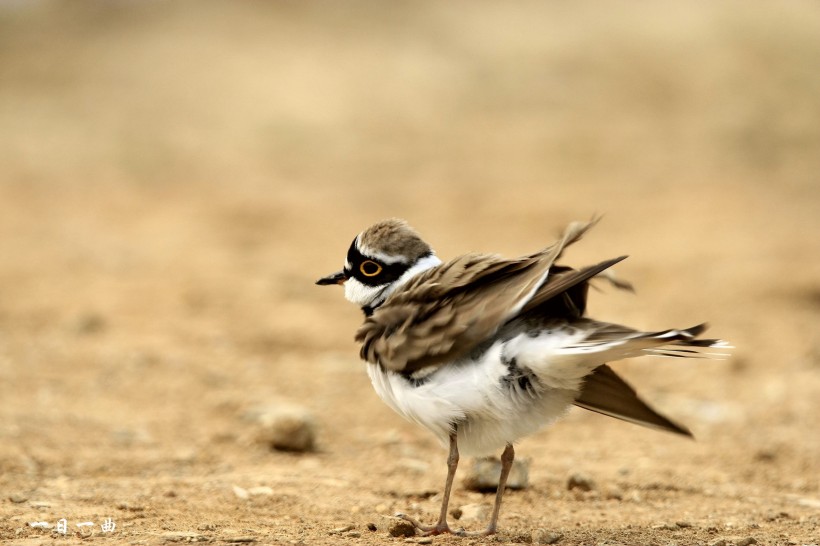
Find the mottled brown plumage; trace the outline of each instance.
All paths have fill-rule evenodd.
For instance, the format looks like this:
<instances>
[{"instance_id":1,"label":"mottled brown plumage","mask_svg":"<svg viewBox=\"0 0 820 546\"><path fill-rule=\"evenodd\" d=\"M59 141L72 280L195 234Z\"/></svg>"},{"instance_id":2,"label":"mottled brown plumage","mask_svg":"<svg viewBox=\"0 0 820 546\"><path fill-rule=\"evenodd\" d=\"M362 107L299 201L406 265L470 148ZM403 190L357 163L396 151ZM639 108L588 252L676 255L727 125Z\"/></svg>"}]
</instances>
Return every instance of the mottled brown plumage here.
<instances>
[{"instance_id":1,"label":"mottled brown plumage","mask_svg":"<svg viewBox=\"0 0 820 546\"><path fill-rule=\"evenodd\" d=\"M356 340L362 342L361 355L365 361L379 364L390 370L408 373L454 360L469 352L474 346L493 335L505 323L524 309L531 310L572 287L587 280L623 258L617 258L580 271L564 270L553 281L544 279L566 247L575 242L593 225L595 221L588 223L572 223L558 242L533 255L516 259L506 259L495 255L468 254L428 270L411 279L400 291L392 295L365 321L356 334Z\"/></svg>"}]
</instances>

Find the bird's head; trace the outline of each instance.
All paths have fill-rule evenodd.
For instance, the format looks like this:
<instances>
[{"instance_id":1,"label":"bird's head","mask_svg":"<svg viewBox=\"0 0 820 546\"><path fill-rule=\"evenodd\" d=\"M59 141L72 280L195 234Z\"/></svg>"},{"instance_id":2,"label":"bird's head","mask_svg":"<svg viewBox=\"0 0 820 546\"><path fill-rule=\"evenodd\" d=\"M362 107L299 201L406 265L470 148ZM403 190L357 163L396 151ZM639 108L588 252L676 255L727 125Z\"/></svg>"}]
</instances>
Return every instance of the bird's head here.
<instances>
[{"instance_id":1,"label":"bird's head","mask_svg":"<svg viewBox=\"0 0 820 546\"><path fill-rule=\"evenodd\" d=\"M356 236L349 248L343 269L318 280L315 284L322 285L340 284L344 286L346 299L360 306L367 315L380 305L402 284L415 274L441 263L430 246L402 219L390 219L376 223Z\"/></svg>"}]
</instances>

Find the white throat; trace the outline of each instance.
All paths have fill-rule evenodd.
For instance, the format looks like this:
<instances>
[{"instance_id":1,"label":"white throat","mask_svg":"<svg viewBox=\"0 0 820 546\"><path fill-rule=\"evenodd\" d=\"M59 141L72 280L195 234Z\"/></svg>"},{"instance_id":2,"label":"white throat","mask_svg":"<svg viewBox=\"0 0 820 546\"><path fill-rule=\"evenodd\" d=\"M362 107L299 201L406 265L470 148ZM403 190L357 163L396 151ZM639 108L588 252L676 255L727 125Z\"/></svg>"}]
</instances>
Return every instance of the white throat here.
<instances>
[{"instance_id":1,"label":"white throat","mask_svg":"<svg viewBox=\"0 0 820 546\"><path fill-rule=\"evenodd\" d=\"M441 264L442 262L435 254L431 254L420 259L402 275L392 283L375 286L369 286L362 283L353 277L344 282L345 298L361 307L376 307L385 301L389 296L413 277L422 272Z\"/></svg>"}]
</instances>

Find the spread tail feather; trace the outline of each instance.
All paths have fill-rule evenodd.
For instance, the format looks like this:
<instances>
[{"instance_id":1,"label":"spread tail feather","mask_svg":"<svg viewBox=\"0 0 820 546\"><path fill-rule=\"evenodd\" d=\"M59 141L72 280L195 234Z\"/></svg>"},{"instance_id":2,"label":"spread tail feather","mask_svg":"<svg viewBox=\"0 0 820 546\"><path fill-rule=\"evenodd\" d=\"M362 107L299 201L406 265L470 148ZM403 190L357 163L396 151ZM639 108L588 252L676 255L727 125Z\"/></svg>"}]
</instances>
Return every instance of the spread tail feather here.
<instances>
[{"instance_id":1,"label":"spread tail feather","mask_svg":"<svg viewBox=\"0 0 820 546\"><path fill-rule=\"evenodd\" d=\"M581 391L574 403L579 407L639 425L692 437L692 433L685 427L674 422L655 411L639 398L635 390L615 373L610 367L605 364L596 368L593 373L586 377Z\"/></svg>"},{"instance_id":2,"label":"spread tail feather","mask_svg":"<svg viewBox=\"0 0 820 546\"><path fill-rule=\"evenodd\" d=\"M706 328L706 323L685 329L674 329L651 332L642 332L616 324L604 323L594 323L594 326L589 328L586 336L565 348L588 354L596 354L604 361L611 361L643 355L668 356L675 357L726 358L732 346L719 339L697 339Z\"/></svg>"}]
</instances>

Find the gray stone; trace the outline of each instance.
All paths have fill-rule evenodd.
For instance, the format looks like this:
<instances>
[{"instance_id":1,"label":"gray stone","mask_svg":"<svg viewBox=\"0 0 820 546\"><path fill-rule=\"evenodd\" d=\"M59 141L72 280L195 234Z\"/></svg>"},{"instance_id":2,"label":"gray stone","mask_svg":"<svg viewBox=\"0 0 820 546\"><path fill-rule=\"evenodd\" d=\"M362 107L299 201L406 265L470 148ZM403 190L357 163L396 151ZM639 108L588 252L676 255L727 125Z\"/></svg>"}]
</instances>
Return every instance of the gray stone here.
<instances>
[{"instance_id":1,"label":"gray stone","mask_svg":"<svg viewBox=\"0 0 820 546\"><path fill-rule=\"evenodd\" d=\"M316 429L314 418L306 408L292 404L283 403L269 406L255 415L258 427L256 437L258 441L278 450L300 452L312 451L315 447Z\"/></svg>"},{"instance_id":2,"label":"gray stone","mask_svg":"<svg viewBox=\"0 0 820 546\"><path fill-rule=\"evenodd\" d=\"M413 537L416 533L416 528L408 521L401 519L396 519L390 522L388 529L389 534L394 537Z\"/></svg>"},{"instance_id":3,"label":"gray stone","mask_svg":"<svg viewBox=\"0 0 820 546\"><path fill-rule=\"evenodd\" d=\"M568 490L578 490L586 492L596 489L596 484L590 477L580 472L576 472L571 475L568 480L567 485Z\"/></svg>"},{"instance_id":4,"label":"gray stone","mask_svg":"<svg viewBox=\"0 0 820 546\"><path fill-rule=\"evenodd\" d=\"M756 544L757 544L757 540L755 538L751 537L747 537L737 541L735 541L734 546L750 546Z\"/></svg>"},{"instance_id":5,"label":"gray stone","mask_svg":"<svg viewBox=\"0 0 820 546\"><path fill-rule=\"evenodd\" d=\"M556 544L563 538L562 534L554 532L544 529L537 529L531 533L532 544Z\"/></svg>"},{"instance_id":6,"label":"gray stone","mask_svg":"<svg viewBox=\"0 0 820 546\"><path fill-rule=\"evenodd\" d=\"M622 490L616 486L610 485L605 488L604 493L604 498L608 500L623 500L624 494Z\"/></svg>"}]
</instances>

